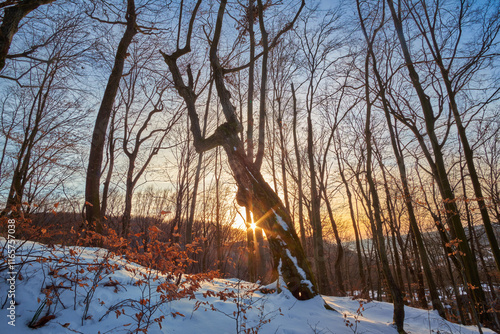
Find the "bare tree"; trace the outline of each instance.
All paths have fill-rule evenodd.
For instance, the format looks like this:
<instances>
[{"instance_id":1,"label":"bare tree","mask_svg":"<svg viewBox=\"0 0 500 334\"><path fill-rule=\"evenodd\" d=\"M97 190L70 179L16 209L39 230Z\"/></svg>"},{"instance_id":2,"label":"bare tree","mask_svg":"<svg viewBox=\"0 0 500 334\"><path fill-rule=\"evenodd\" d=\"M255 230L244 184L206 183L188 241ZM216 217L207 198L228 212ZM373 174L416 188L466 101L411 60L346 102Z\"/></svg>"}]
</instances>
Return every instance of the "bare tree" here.
<instances>
[{"instance_id":1,"label":"bare tree","mask_svg":"<svg viewBox=\"0 0 500 334\"><path fill-rule=\"evenodd\" d=\"M336 24L339 18L339 12L331 11L319 19L318 23L313 22L313 11L304 19L302 31L298 34L302 56L299 60L306 74L306 90L305 109L307 113L307 154L310 189L310 198L311 202L310 213L310 221L313 233L313 249L319 286L322 293L326 293L330 291L324 253L323 236L323 230L321 218L321 205L322 191L318 185L318 181L320 172L316 162L316 155L321 154L314 135L313 117L317 112L321 99L318 95L320 87L325 84L325 80L334 62L331 58L333 52L341 47L341 41L335 34L335 30L339 28Z\"/></svg>"},{"instance_id":2,"label":"bare tree","mask_svg":"<svg viewBox=\"0 0 500 334\"><path fill-rule=\"evenodd\" d=\"M90 227L96 230L96 232L102 232L101 215L100 191L101 169L107 130L113 107L123 72L125 61L128 54L127 50L131 43L133 38L137 32L135 0L127 0L127 4L125 30L116 50L114 65L109 77L108 81L97 116L95 123L90 150L87 172L85 196L85 217Z\"/></svg>"},{"instance_id":3,"label":"bare tree","mask_svg":"<svg viewBox=\"0 0 500 334\"><path fill-rule=\"evenodd\" d=\"M412 234L417 244L424 271L429 287L433 308L437 310L442 317L446 316L435 284L420 230L417 223L412 202L412 197L410 193L406 168L399 141L395 134L391 119L389 102L386 96L385 84L378 69L377 58L374 49L374 42L377 31L383 27L378 25L373 29L371 37L365 22L362 12L360 1L357 1L358 7L358 13L362 29L367 45L367 49L371 58L371 65L379 88L379 92L390 135L392 148L396 158L398 166L403 189L403 193L411 227ZM380 21L383 22L384 13L382 13Z\"/></svg>"},{"instance_id":4,"label":"bare tree","mask_svg":"<svg viewBox=\"0 0 500 334\"><path fill-rule=\"evenodd\" d=\"M338 139L334 141L335 151L337 158L337 164L340 177L345 189L346 194L348 202L349 212L353 229L355 240L357 259L358 268L359 274L361 281L361 298L366 296L368 287L366 279L365 271L365 267L363 265L363 259L361 247L361 238L359 228L356 217L354 205L353 200L353 196L351 191L350 186L345 174L345 169L343 161L344 160L342 152L340 147L336 143L340 140Z\"/></svg>"},{"instance_id":5,"label":"bare tree","mask_svg":"<svg viewBox=\"0 0 500 334\"><path fill-rule=\"evenodd\" d=\"M3 105L2 116L10 118L10 125L4 130L6 135L2 163L3 165L8 146L18 150L12 157L13 161L10 188L2 215L20 210L26 188L31 182L36 180L35 175L42 177L37 170L52 164L55 172L56 167L69 166L63 154L71 155L71 148L75 146L79 137L70 135L72 123L79 124L83 118L81 111L83 102L75 98L71 103L69 96L74 88L69 86L72 79L76 79L81 74L73 70L76 63L82 61L81 53L85 53L86 44L80 32L82 22L80 17L68 18L63 15L59 20L49 21L48 26L51 32L50 42L38 51L42 54L35 60L28 61L28 68L21 70L30 73L29 78L23 79L21 88L16 88L16 93L6 96L6 101L11 101ZM58 174L54 173L46 176L45 181L39 178L40 184L32 184L31 193L31 199L42 190L42 184L47 185L46 181Z\"/></svg>"},{"instance_id":6,"label":"bare tree","mask_svg":"<svg viewBox=\"0 0 500 334\"><path fill-rule=\"evenodd\" d=\"M424 0L419 1L405 1L404 4L407 8L420 32L422 38L425 42L429 55L439 69L443 83L446 89L447 97L455 122L462 145L467 166L485 229L498 270L500 270L500 249L492 225L476 168L474 157L474 152L469 141L466 130L466 125L463 119L466 114L460 110L458 98L470 81L470 78L480 71L491 66L490 62L495 56L493 48L500 30L500 17L497 13L500 9L498 4L487 2L476 9L483 11L485 15L481 19L482 27L471 26L475 15L473 3L461 0L457 17L451 18L448 14L448 9L440 3L431 3ZM463 50L464 38L464 30L479 30L480 36L475 37L479 42L470 49ZM497 94L499 90L495 89L493 95ZM461 61L462 56L467 61Z\"/></svg>"},{"instance_id":7,"label":"bare tree","mask_svg":"<svg viewBox=\"0 0 500 334\"><path fill-rule=\"evenodd\" d=\"M128 165L126 174L125 203L122 225L122 234L126 237L129 233L132 208L132 198L134 190L151 161L162 149L166 149L164 142L169 133L180 118L180 108L172 110L164 105L164 95L167 90L162 76L151 72L145 68L155 61L152 56L156 48L148 46L135 51L132 56L135 63L124 81L121 94L124 107L122 148L128 160ZM148 84L151 80L155 80L152 84ZM161 126L155 126L155 124L161 123Z\"/></svg>"},{"instance_id":8,"label":"bare tree","mask_svg":"<svg viewBox=\"0 0 500 334\"><path fill-rule=\"evenodd\" d=\"M368 52L366 56L365 65L365 80L366 116L365 130L366 152L366 178L369 185L369 192L371 196L371 200L366 204L373 209L374 224L372 224L372 232L375 239L383 273L388 285L393 301L394 307L393 320L399 333L405 333L404 328L404 319L405 315L403 298L401 290L395 280L390 268L385 246L385 239L383 233L383 226L381 214L381 204L374 179L372 168L372 156L373 148L371 123L373 102L371 101L370 94L369 69L369 62L372 55ZM376 34L374 33L372 39Z\"/></svg>"},{"instance_id":9,"label":"bare tree","mask_svg":"<svg viewBox=\"0 0 500 334\"><path fill-rule=\"evenodd\" d=\"M217 54L225 9L227 2L222 0L217 15L215 28L210 47L210 61L215 85L226 122L218 126L214 133L207 138L202 137L195 102L197 97L193 89L194 85L192 73L188 69L188 86L184 82L176 60L190 51L191 37L196 13L202 1L198 1L191 17L185 45L182 49L178 48L171 54L162 53L172 75L176 89L186 104L196 149L200 152L209 150L221 145L227 156L229 164L238 187L237 199L240 205L245 206L251 197L252 205L252 212L258 224L266 230L269 242L278 266L278 272L295 298L300 299L310 299L317 295L314 277L309 267L299 240L295 232L290 215L275 192L271 189L253 163L248 159L241 140L238 134L241 129L234 106L231 104L229 91L225 88L224 72ZM246 189L253 189L252 193Z\"/></svg>"},{"instance_id":10,"label":"bare tree","mask_svg":"<svg viewBox=\"0 0 500 334\"><path fill-rule=\"evenodd\" d=\"M486 312L488 303L482 287L476 262L474 258L460 218L453 190L448 177L446 167L443 156L442 147L436 134L436 117L429 97L425 92L414 64L404 33L402 22L402 8L398 6L397 11L392 0L387 0L387 2L404 57L406 67L408 70L411 82L417 94L425 121L426 132L432 147L433 158L422 140L421 135L414 131L415 135L420 139L422 150L426 151L426 156L441 194L448 221L453 242L456 243L457 251L467 284L473 287L469 292L474 302L479 320L483 323L493 324L490 313Z\"/></svg>"}]
</instances>

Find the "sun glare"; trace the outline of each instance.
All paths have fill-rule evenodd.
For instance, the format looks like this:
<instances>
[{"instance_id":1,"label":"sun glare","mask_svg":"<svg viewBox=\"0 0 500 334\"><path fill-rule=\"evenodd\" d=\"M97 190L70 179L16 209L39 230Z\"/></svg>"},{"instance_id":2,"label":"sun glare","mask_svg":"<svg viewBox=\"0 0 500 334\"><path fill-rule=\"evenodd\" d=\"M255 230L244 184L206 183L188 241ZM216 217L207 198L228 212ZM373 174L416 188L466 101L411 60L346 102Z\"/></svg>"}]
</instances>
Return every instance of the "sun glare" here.
<instances>
[{"instance_id":1,"label":"sun glare","mask_svg":"<svg viewBox=\"0 0 500 334\"><path fill-rule=\"evenodd\" d=\"M255 231L256 225L253 221L250 225L250 227L253 228L251 229Z\"/></svg>"}]
</instances>

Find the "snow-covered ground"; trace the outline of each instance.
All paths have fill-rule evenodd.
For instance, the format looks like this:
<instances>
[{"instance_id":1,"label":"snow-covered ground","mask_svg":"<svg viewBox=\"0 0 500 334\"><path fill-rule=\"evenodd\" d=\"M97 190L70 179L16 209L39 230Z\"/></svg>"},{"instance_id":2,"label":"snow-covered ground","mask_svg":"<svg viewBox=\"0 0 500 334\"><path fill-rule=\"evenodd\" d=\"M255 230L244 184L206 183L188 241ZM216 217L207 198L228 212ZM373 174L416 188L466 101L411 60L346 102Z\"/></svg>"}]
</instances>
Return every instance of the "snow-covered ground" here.
<instances>
[{"instance_id":1,"label":"snow-covered ground","mask_svg":"<svg viewBox=\"0 0 500 334\"><path fill-rule=\"evenodd\" d=\"M156 275L137 265L129 263L121 258L108 258L106 250L94 248L60 247L50 248L41 244L28 242L14 252L5 247L5 239L0 239L4 259L14 258L16 265L12 267L0 259L0 333L38 333L42 334L65 333L129 333L141 329L148 333L201 333L205 334L242 333L277 333L288 334L311 333L397 333L391 325L393 308L391 304L373 301L363 303L349 298L329 297L317 298L307 301L296 301L287 290L277 294L274 286L268 286L265 295L252 284L234 279L205 281L192 297L175 300L161 299L162 290L156 291L159 284L171 281L172 277ZM477 328L460 326L443 320L435 312L405 307L405 328L408 333L478 333ZM15 293L15 306L11 306L10 294ZM332 311L325 309L323 300L336 310ZM17 271L16 281L7 280ZM38 327L34 329L27 327L30 323ZM494 333L487 329L484 333ZM25 264L19 269L20 262ZM41 327L44 320L49 320Z\"/></svg>"}]
</instances>

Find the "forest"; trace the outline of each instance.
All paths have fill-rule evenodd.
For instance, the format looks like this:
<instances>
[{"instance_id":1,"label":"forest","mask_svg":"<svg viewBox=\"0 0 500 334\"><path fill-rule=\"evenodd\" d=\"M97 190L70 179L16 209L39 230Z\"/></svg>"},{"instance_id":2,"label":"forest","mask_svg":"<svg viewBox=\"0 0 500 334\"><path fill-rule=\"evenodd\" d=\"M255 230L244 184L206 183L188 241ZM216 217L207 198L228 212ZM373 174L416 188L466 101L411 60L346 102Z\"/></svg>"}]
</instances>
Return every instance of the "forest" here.
<instances>
[{"instance_id":1,"label":"forest","mask_svg":"<svg viewBox=\"0 0 500 334\"><path fill-rule=\"evenodd\" d=\"M354 1L278 0L170 0L0 0L0 235L8 240L14 229L16 240L35 241L51 245L105 247L163 272L175 272L178 282L189 275L234 278L265 285L278 280L297 300L308 300L320 295L392 302L394 327L404 334L405 305L435 311L446 321L500 331L500 66L500 2L496 0L358 0ZM2 261L7 264L4 242Z\"/></svg>"}]
</instances>

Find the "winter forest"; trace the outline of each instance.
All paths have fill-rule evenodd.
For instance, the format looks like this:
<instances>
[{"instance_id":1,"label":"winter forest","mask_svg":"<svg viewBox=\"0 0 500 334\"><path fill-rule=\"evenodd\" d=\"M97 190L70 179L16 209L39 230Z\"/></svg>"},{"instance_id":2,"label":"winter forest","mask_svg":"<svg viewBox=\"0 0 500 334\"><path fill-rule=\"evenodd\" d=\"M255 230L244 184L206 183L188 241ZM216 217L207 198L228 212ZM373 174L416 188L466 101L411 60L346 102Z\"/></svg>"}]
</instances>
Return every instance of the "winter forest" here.
<instances>
[{"instance_id":1,"label":"winter forest","mask_svg":"<svg viewBox=\"0 0 500 334\"><path fill-rule=\"evenodd\" d=\"M362 304L374 301L390 303L390 329L397 333L420 333L407 329L408 307L430 311L448 323L469 326L480 333L500 330L500 4L497 0L365 0L347 1L289 0L0 0L0 260L0 309L23 305L9 296L14 285L18 295L32 277L31 297L40 295L25 321L32 328L54 328L45 333L97 333L99 317L133 315L121 330L128 333L162 333L169 321L187 321L203 308L222 311L202 298L188 311L160 313L167 304L197 296L235 301L236 311L223 314L237 322L233 333L306 333L271 328L278 311L241 302L251 294L285 296L298 303L314 300L326 314L340 312L327 296L357 303L351 318L341 314L337 322L349 332L361 333ZM142 268L134 285L143 297L122 297L113 305L97 305L96 287L131 294L112 274L124 266L116 258ZM57 313L67 309L78 310L78 325L95 322L92 332L74 328ZM200 290L203 284L215 284L229 278L234 290ZM93 266L84 264L83 249L100 249ZM310 333L340 333L335 329L310 325ZM245 314L252 308L261 312L251 327ZM241 292L241 281L255 288ZM39 270L28 269L34 262Z\"/></svg>"}]
</instances>

